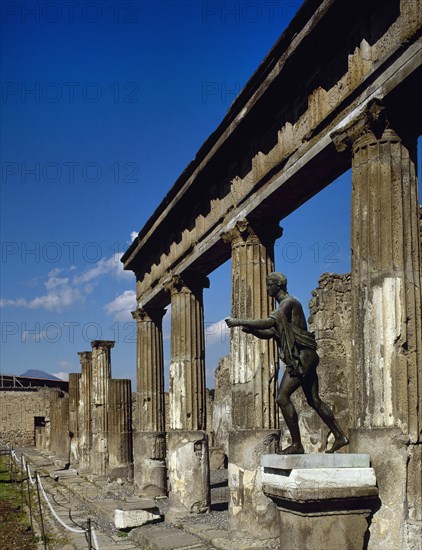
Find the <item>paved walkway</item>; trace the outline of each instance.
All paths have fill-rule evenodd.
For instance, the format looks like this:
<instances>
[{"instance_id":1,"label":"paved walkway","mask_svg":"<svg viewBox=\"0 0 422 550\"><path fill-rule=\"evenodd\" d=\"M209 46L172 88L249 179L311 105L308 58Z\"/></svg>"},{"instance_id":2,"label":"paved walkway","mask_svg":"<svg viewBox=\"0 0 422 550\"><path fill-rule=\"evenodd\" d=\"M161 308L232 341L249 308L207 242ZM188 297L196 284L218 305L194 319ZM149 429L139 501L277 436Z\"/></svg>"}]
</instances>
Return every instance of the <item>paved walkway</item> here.
<instances>
[{"instance_id":1,"label":"paved walkway","mask_svg":"<svg viewBox=\"0 0 422 550\"><path fill-rule=\"evenodd\" d=\"M115 528L113 518L117 502L132 503L142 503L146 500L134 494L132 485L121 485L98 478L89 479L84 475L74 475L64 472L55 479L49 475L58 468L54 463L54 458L38 452L32 448L21 449L33 472L37 470L40 474L43 485L55 510L63 521L70 526L85 525L89 516L95 528L100 549L105 550L117 549L126 550L138 549L151 550L188 550L193 549L248 550L254 548L265 550L278 548L278 545L266 546L258 545L252 541L231 540L228 529L227 500L228 495L227 482L227 473L223 471L212 472L211 487L212 513L183 518L176 524L168 524L163 521L133 529L128 532L121 531ZM56 541L48 545L51 550L67 550L88 548L86 536L67 531L52 518L50 512L47 527L49 533ZM162 498L155 501L163 517L168 506L168 498Z\"/></svg>"}]
</instances>

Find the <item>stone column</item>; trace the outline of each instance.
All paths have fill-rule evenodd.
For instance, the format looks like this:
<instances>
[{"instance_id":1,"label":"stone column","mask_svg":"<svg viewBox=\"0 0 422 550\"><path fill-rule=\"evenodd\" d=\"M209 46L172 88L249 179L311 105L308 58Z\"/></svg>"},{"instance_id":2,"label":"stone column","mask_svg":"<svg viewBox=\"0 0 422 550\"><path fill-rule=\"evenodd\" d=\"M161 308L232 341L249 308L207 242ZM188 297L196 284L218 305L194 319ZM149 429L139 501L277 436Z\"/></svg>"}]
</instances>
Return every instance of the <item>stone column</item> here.
<instances>
[{"instance_id":1,"label":"stone column","mask_svg":"<svg viewBox=\"0 0 422 550\"><path fill-rule=\"evenodd\" d=\"M81 366L81 374L79 382L80 386L79 391L79 406L78 410L79 422L79 466L81 470L89 470L92 444L91 417L92 376L92 352L85 351L83 352L78 352Z\"/></svg>"},{"instance_id":2,"label":"stone column","mask_svg":"<svg viewBox=\"0 0 422 550\"><path fill-rule=\"evenodd\" d=\"M145 309L139 308L131 313L137 324L137 416L135 420L134 449L134 480L140 494L151 496L164 496L167 490L165 454L164 396L164 365L163 352L162 319L166 309L154 308Z\"/></svg>"},{"instance_id":3,"label":"stone column","mask_svg":"<svg viewBox=\"0 0 422 550\"><path fill-rule=\"evenodd\" d=\"M79 463L79 421L78 417L79 397L80 373L69 373L69 425L70 447L70 461L72 465Z\"/></svg>"},{"instance_id":4,"label":"stone column","mask_svg":"<svg viewBox=\"0 0 422 550\"><path fill-rule=\"evenodd\" d=\"M207 277L195 275L183 278L176 274L167 288L171 291L171 353L170 376L170 424L168 465L170 510L165 519L170 521L181 515L208 511L210 503L208 439L205 429L206 412L205 407L205 341L203 311L203 288L210 286Z\"/></svg>"},{"instance_id":5,"label":"stone column","mask_svg":"<svg viewBox=\"0 0 422 550\"><path fill-rule=\"evenodd\" d=\"M352 154L352 287L353 391L351 450L370 451L377 477L382 506L373 519L369 548L410 548L420 535L417 524L421 519L420 461L421 449L419 432L421 425L421 336L421 290L420 250L416 169L416 139L409 138L406 133L392 128L381 100L373 100L359 117L333 136L334 141L340 151L350 147Z\"/></svg>"},{"instance_id":6,"label":"stone column","mask_svg":"<svg viewBox=\"0 0 422 550\"><path fill-rule=\"evenodd\" d=\"M56 409L57 441L56 456L67 465L70 461L70 447L69 424L69 395L63 395L58 399Z\"/></svg>"},{"instance_id":7,"label":"stone column","mask_svg":"<svg viewBox=\"0 0 422 550\"><path fill-rule=\"evenodd\" d=\"M108 463L108 430L107 419L108 397L108 386L111 375L111 350L114 345L115 341L96 340L91 342L92 348L92 391L91 414L92 438L91 465L90 469L93 474L104 475L107 473Z\"/></svg>"},{"instance_id":8,"label":"stone column","mask_svg":"<svg viewBox=\"0 0 422 550\"><path fill-rule=\"evenodd\" d=\"M260 454L275 452L278 442L278 417L275 400L276 394L278 365L276 348L273 340L260 340L237 327L232 330L230 350L231 361L232 409L232 430L229 435L229 487L230 491L229 518L230 530L234 537L238 535L267 540L278 538L278 514L276 506L262 493L260 477ZM270 220L260 224L243 219L238 221L233 228L222 234L222 238L232 246L232 316L242 318L265 318L277 306L268 296L266 290L266 277L274 268L274 242L282 233L281 228Z\"/></svg>"},{"instance_id":9,"label":"stone column","mask_svg":"<svg viewBox=\"0 0 422 550\"><path fill-rule=\"evenodd\" d=\"M109 458L108 475L109 481L119 480L124 481L133 479L132 433L132 404L131 381L126 379L110 379L108 389L108 450Z\"/></svg>"},{"instance_id":10,"label":"stone column","mask_svg":"<svg viewBox=\"0 0 422 550\"><path fill-rule=\"evenodd\" d=\"M49 452L56 454L58 446L58 402L61 394L60 390L56 389L52 389L49 396L50 425L50 429Z\"/></svg>"}]
</instances>

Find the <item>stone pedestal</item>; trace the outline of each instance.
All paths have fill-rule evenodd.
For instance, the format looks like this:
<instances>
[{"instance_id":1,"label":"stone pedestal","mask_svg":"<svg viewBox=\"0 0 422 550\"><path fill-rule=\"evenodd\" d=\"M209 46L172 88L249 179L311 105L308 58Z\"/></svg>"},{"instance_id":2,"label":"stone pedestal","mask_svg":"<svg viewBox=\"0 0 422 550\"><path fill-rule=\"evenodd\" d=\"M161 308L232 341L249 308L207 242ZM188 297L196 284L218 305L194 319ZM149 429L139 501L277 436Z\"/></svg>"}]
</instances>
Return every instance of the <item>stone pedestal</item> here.
<instances>
[{"instance_id":1,"label":"stone pedestal","mask_svg":"<svg viewBox=\"0 0 422 550\"><path fill-rule=\"evenodd\" d=\"M274 541L278 536L278 515L277 510L272 501L265 496L262 489L260 461L263 454L276 452L278 448L279 430L238 430L230 432L229 439L229 450L228 481L230 493L229 500L229 526L230 534L233 538Z\"/></svg>"},{"instance_id":2,"label":"stone pedestal","mask_svg":"<svg viewBox=\"0 0 422 550\"><path fill-rule=\"evenodd\" d=\"M139 494L153 497L167 495L167 486L166 451L166 436L165 432L155 432L139 432L134 434L134 480L138 490Z\"/></svg>"},{"instance_id":3,"label":"stone pedestal","mask_svg":"<svg viewBox=\"0 0 422 550\"><path fill-rule=\"evenodd\" d=\"M108 389L108 453L109 457L108 470L108 475L109 481L114 481L118 480L122 482L133 479L132 431L132 408L131 381L126 379L110 379Z\"/></svg>"},{"instance_id":4,"label":"stone pedestal","mask_svg":"<svg viewBox=\"0 0 422 550\"><path fill-rule=\"evenodd\" d=\"M159 496L166 495L167 489L167 478L165 458L164 409L164 364L163 353L162 320L165 310L161 308L151 308L145 309L139 308L131 313L137 324L137 410L134 424L135 428L134 439L134 478L139 494L147 496Z\"/></svg>"},{"instance_id":5,"label":"stone pedestal","mask_svg":"<svg viewBox=\"0 0 422 550\"><path fill-rule=\"evenodd\" d=\"M313 454L309 455L263 455L261 463L262 479L264 492L277 506L279 514L280 550L302 549L311 550L330 550L337 548L352 550L362 550L366 547L370 517L379 504L374 470L369 467L369 455L360 454L356 455L339 454L335 455Z\"/></svg>"},{"instance_id":6,"label":"stone pedestal","mask_svg":"<svg viewBox=\"0 0 422 550\"><path fill-rule=\"evenodd\" d=\"M182 430L170 431L168 438L168 462L169 484L169 498L170 508L164 519L168 522L172 522L178 518L192 514L208 512L210 505L210 491L208 445L208 436L204 431Z\"/></svg>"}]
</instances>

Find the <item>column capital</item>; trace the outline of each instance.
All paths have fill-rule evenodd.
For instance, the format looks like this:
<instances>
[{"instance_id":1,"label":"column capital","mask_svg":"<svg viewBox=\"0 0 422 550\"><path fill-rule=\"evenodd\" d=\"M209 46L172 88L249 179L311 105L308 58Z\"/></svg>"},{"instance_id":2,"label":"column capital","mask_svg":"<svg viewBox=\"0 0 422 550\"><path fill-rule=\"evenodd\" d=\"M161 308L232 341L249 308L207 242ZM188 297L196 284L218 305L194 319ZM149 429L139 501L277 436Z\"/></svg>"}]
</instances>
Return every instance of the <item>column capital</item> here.
<instances>
[{"instance_id":1,"label":"column capital","mask_svg":"<svg viewBox=\"0 0 422 550\"><path fill-rule=\"evenodd\" d=\"M177 274L172 275L171 280L166 283L165 286L166 290L171 293L172 296L181 292L191 292L196 293L203 290L205 288L209 288L210 284L208 277L202 274L194 273L187 273L183 275Z\"/></svg>"},{"instance_id":2,"label":"column capital","mask_svg":"<svg viewBox=\"0 0 422 550\"><path fill-rule=\"evenodd\" d=\"M273 245L276 239L282 236L283 230L279 225L277 220L269 218L271 219L262 219L250 221L247 219L239 219L232 228L224 231L220 234L224 242L234 245L243 243L254 244L269 244Z\"/></svg>"},{"instance_id":3,"label":"column capital","mask_svg":"<svg viewBox=\"0 0 422 550\"><path fill-rule=\"evenodd\" d=\"M97 349L99 348L104 350L108 350L114 347L115 343L115 341L107 340L92 340L91 343L92 349Z\"/></svg>"},{"instance_id":4,"label":"column capital","mask_svg":"<svg viewBox=\"0 0 422 550\"><path fill-rule=\"evenodd\" d=\"M382 100L378 98L374 98L368 102L363 112L339 130L333 132L330 136L338 152L342 152L350 148L354 147L356 143L362 138L369 137L374 137L379 140L385 131L391 127L388 119L385 106Z\"/></svg>"},{"instance_id":5,"label":"column capital","mask_svg":"<svg viewBox=\"0 0 422 550\"><path fill-rule=\"evenodd\" d=\"M167 310L163 308L156 307L146 308L138 307L137 309L131 312L132 317L138 324L144 322L152 321L156 323L161 322L161 321Z\"/></svg>"},{"instance_id":6,"label":"column capital","mask_svg":"<svg viewBox=\"0 0 422 550\"><path fill-rule=\"evenodd\" d=\"M90 363L92 360L92 351L84 351L80 352L77 352L80 360L81 365L88 363Z\"/></svg>"}]
</instances>

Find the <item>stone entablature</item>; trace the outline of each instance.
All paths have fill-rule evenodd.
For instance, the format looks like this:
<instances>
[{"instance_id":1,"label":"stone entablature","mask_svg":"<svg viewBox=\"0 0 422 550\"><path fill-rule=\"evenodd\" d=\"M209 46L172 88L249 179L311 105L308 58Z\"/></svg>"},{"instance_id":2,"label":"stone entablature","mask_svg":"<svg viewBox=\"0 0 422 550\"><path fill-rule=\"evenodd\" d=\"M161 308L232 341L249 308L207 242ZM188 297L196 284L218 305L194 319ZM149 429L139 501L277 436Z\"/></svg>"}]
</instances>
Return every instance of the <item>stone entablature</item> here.
<instances>
[{"instance_id":1,"label":"stone entablature","mask_svg":"<svg viewBox=\"0 0 422 550\"><path fill-rule=\"evenodd\" d=\"M420 25L420 1L396 0L347 3L325 0L320 5L307 1L243 90L214 134L208 139L122 258L126 269L132 269L137 275L137 297L142 307L153 301L162 306L168 303L163 286L172 270L181 273L190 268L207 274L230 257L230 248L220 234L231 229L239 218L283 218L348 167L349 156L336 154L329 135L359 112L367 101L374 97L388 97L400 83L403 102L395 100L404 117L411 115L412 102L408 98L416 99L410 76L420 69L420 45L417 41L417 30Z\"/></svg>"}]
</instances>

